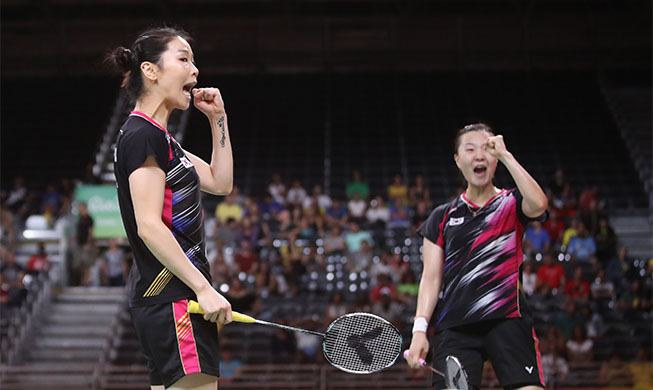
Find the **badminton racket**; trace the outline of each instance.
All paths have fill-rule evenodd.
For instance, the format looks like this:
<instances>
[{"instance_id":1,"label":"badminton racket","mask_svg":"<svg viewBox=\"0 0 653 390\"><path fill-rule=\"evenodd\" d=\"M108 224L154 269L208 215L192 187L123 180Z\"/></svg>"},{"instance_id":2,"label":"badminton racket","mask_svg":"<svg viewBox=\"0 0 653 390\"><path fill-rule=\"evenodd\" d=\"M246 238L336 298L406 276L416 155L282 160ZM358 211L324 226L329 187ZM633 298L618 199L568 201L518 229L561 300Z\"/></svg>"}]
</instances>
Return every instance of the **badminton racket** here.
<instances>
[{"instance_id":1,"label":"badminton racket","mask_svg":"<svg viewBox=\"0 0 653 390\"><path fill-rule=\"evenodd\" d=\"M247 323L254 323L322 337L322 349L327 361L335 367L346 372L356 374L370 374L384 369L394 364L401 353L402 337L399 331L390 323L384 319L375 315L367 313L352 313L341 316L332 322L324 333L294 327L260 320L237 312L232 312L232 318L234 322ZM188 313L204 314L198 303L194 301L188 301Z\"/></svg>"},{"instance_id":2,"label":"badminton racket","mask_svg":"<svg viewBox=\"0 0 653 390\"><path fill-rule=\"evenodd\" d=\"M420 365L429 369L436 374L444 378L447 388L461 390L468 390L471 388L468 382L468 378L466 373L458 359L454 356L450 355L445 359L446 367L446 374L439 371L428 364L424 359L420 358L418 360ZM407 359L409 354L409 350L405 350L403 354L404 358Z\"/></svg>"}]
</instances>

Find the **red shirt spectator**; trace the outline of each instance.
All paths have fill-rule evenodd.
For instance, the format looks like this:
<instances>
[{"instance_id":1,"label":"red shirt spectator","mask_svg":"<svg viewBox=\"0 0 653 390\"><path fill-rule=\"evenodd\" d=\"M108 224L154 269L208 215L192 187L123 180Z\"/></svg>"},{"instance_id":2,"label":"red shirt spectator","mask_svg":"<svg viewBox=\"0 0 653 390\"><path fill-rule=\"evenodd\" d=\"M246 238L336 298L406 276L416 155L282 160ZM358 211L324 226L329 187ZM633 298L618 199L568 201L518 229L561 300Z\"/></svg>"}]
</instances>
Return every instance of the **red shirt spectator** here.
<instances>
[{"instance_id":1,"label":"red shirt spectator","mask_svg":"<svg viewBox=\"0 0 653 390\"><path fill-rule=\"evenodd\" d=\"M239 272L251 273L255 272L257 268L259 259L255 252L251 250L251 243L247 240L241 240L241 251L235 255L235 261L239 268Z\"/></svg>"},{"instance_id":2,"label":"red shirt spectator","mask_svg":"<svg viewBox=\"0 0 653 390\"><path fill-rule=\"evenodd\" d=\"M392 285L391 278L386 274L379 274L378 279L378 285L375 286L370 293L370 302L373 304L380 302L382 295L389 293L392 298L396 295L396 286Z\"/></svg>"},{"instance_id":3,"label":"red shirt spectator","mask_svg":"<svg viewBox=\"0 0 653 390\"><path fill-rule=\"evenodd\" d=\"M43 244L39 244L39 248L38 253L30 257L27 263L26 267L28 271L47 271L50 267L50 263L47 257L44 246Z\"/></svg>"},{"instance_id":4,"label":"red shirt spectator","mask_svg":"<svg viewBox=\"0 0 653 390\"><path fill-rule=\"evenodd\" d=\"M573 279L568 282L565 287L565 292L566 296L579 300L587 299L589 297L590 289L589 281L583 280L582 276L582 268L577 267L574 272Z\"/></svg>"},{"instance_id":5,"label":"red shirt spectator","mask_svg":"<svg viewBox=\"0 0 653 390\"><path fill-rule=\"evenodd\" d=\"M538 286L544 286L552 289L556 289L561 287L564 283L564 272L563 268L560 264L554 263L553 256L551 253L546 253L544 256L544 264L542 264L538 270L536 279Z\"/></svg>"},{"instance_id":6,"label":"red shirt spectator","mask_svg":"<svg viewBox=\"0 0 653 390\"><path fill-rule=\"evenodd\" d=\"M547 232L552 241L559 243L562 241L563 235L565 228L564 222L559 218L555 209L550 209L550 217L547 221L543 223L543 227Z\"/></svg>"}]
</instances>

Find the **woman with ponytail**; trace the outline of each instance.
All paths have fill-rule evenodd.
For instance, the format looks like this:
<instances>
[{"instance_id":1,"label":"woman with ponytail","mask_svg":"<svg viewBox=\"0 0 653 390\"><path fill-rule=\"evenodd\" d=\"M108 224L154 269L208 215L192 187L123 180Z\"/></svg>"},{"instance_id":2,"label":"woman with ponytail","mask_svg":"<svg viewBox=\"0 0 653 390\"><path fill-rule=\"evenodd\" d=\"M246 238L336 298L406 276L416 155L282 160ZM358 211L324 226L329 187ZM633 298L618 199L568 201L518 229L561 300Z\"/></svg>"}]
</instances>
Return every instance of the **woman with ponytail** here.
<instances>
[{"instance_id":1,"label":"woman with ponytail","mask_svg":"<svg viewBox=\"0 0 653 390\"><path fill-rule=\"evenodd\" d=\"M115 168L119 202L123 221L135 259L129 282L130 312L148 364L152 389L216 389L219 372L218 337L216 324L231 322L231 304L212 287L209 264L206 258L201 191L222 195L230 194L233 184L233 161L226 112L220 92L217 88L195 88L199 71L195 64L188 33L170 28L157 28L142 32L130 48L118 47L107 58L124 77L122 85L135 106L120 130L116 143ZM213 149L210 164L187 151L166 131L168 120L173 110L190 108L191 99L196 109L206 115L210 125ZM187 314L188 299L197 299L205 314Z\"/></svg>"}]
</instances>

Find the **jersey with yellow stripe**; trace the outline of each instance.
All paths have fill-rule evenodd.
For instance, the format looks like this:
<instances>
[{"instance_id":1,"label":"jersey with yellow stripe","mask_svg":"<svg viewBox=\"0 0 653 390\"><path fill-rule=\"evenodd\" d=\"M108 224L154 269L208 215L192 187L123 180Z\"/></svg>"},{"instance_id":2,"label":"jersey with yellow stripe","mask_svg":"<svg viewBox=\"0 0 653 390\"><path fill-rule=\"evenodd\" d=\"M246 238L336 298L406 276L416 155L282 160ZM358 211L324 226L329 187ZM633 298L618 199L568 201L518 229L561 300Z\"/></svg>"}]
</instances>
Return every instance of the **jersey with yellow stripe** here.
<instances>
[{"instance_id":1,"label":"jersey with yellow stripe","mask_svg":"<svg viewBox=\"0 0 653 390\"><path fill-rule=\"evenodd\" d=\"M193 291L161 264L138 235L129 183L129 175L143 165L148 156L153 156L165 175L164 198L161 217L163 222L169 229L191 263L210 281L209 265L206 256L199 177L193 165L181 147L167 131L147 116L139 112L133 112L121 128L117 139L114 160L119 203L124 225L134 256L134 264L130 276L129 286L131 307L176 301L180 299L195 297Z\"/></svg>"}]
</instances>

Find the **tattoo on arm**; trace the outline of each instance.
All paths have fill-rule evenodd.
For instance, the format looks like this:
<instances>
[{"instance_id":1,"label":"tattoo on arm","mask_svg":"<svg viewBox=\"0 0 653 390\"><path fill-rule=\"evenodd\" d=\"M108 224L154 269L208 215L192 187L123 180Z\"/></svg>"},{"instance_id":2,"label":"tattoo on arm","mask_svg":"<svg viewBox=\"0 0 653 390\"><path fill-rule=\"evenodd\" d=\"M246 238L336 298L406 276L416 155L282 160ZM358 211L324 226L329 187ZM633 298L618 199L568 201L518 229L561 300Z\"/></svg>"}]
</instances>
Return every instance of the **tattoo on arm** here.
<instances>
[{"instance_id":1,"label":"tattoo on arm","mask_svg":"<svg viewBox=\"0 0 653 390\"><path fill-rule=\"evenodd\" d=\"M218 126L220 127L221 131L221 138L220 143L221 147L225 147L226 136L225 133L224 116L221 116L218 121Z\"/></svg>"}]
</instances>

